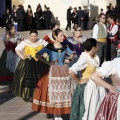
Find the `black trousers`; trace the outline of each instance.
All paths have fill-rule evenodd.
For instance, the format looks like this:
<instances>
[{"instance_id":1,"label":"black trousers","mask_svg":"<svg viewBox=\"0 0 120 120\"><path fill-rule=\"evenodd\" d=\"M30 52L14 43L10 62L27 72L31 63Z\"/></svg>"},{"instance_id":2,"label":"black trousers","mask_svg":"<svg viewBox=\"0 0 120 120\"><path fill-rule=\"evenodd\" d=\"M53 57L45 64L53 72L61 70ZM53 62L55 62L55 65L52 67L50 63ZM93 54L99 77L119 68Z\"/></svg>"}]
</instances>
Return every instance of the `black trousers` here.
<instances>
[{"instance_id":1,"label":"black trousers","mask_svg":"<svg viewBox=\"0 0 120 120\"><path fill-rule=\"evenodd\" d=\"M70 31L71 29L71 19L67 19L67 23L66 30L68 30L68 27Z\"/></svg>"}]
</instances>

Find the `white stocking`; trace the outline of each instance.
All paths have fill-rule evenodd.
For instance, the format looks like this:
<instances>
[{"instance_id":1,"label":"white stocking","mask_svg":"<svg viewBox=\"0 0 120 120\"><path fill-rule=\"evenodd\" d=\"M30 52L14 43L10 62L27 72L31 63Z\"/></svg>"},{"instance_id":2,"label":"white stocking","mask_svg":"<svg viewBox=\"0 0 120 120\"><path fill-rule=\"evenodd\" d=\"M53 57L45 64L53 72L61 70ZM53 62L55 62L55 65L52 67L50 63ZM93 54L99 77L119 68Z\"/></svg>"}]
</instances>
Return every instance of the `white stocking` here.
<instances>
[{"instance_id":1,"label":"white stocking","mask_svg":"<svg viewBox=\"0 0 120 120\"><path fill-rule=\"evenodd\" d=\"M59 120L59 116L56 114L54 114L54 120Z\"/></svg>"}]
</instances>

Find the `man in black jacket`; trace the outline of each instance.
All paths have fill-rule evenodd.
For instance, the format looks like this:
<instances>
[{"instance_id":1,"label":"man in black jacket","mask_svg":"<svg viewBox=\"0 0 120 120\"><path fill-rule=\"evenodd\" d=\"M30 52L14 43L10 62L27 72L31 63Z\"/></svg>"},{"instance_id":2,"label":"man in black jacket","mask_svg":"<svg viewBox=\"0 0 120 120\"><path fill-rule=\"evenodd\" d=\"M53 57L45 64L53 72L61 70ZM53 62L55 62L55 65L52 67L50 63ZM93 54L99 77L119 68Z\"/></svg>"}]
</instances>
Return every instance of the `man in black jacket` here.
<instances>
[{"instance_id":1,"label":"man in black jacket","mask_svg":"<svg viewBox=\"0 0 120 120\"><path fill-rule=\"evenodd\" d=\"M83 23L84 17L84 11L80 8L82 7L78 7L79 9L77 15L78 13L78 25L81 26L82 29L84 29Z\"/></svg>"},{"instance_id":2,"label":"man in black jacket","mask_svg":"<svg viewBox=\"0 0 120 120\"><path fill-rule=\"evenodd\" d=\"M18 27L18 31L23 31L24 29L24 25L25 13L24 9L22 5L17 6L19 7L16 12L17 16Z\"/></svg>"},{"instance_id":3,"label":"man in black jacket","mask_svg":"<svg viewBox=\"0 0 120 120\"><path fill-rule=\"evenodd\" d=\"M67 24L66 29L67 31L69 27L69 30L71 30L71 26L72 16L72 12L71 14L72 7L70 6L67 10Z\"/></svg>"},{"instance_id":4,"label":"man in black jacket","mask_svg":"<svg viewBox=\"0 0 120 120\"><path fill-rule=\"evenodd\" d=\"M46 29L50 29L51 20L52 16L52 12L51 12L49 7L44 7L44 9L45 9L43 14L44 16L45 23L45 27Z\"/></svg>"}]
</instances>

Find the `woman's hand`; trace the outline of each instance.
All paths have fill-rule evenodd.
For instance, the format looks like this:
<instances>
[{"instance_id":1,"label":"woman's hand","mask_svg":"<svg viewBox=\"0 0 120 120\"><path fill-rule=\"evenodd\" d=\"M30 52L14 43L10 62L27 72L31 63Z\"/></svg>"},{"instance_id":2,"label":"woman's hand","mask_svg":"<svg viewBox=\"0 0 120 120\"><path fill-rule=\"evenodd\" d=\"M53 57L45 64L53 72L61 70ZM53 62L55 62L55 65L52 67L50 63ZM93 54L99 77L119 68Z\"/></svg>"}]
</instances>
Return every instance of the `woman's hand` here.
<instances>
[{"instance_id":1,"label":"woman's hand","mask_svg":"<svg viewBox=\"0 0 120 120\"><path fill-rule=\"evenodd\" d=\"M66 60L63 62L68 63L71 61L69 59L64 59Z\"/></svg>"},{"instance_id":2,"label":"woman's hand","mask_svg":"<svg viewBox=\"0 0 120 120\"><path fill-rule=\"evenodd\" d=\"M50 62L50 65L55 65L55 61L51 61L53 62Z\"/></svg>"},{"instance_id":3,"label":"woman's hand","mask_svg":"<svg viewBox=\"0 0 120 120\"><path fill-rule=\"evenodd\" d=\"M89 82L89 78L81 78L79 82L79 84L84 84Z\"/></svg>"},{"instance_id":4,"label":"woman's hand","mask_svg":"<svg viewBox=\"0 0 120 120\"><path fill-rule=\"evenodd\" d=\"M54 60L56 61L52 61L51 60L50 65L54 65L59 62L58 61L58 60Z\"/></svg>"},{"instance_id":5,"label":"woman's hand","mask_svg":"<svg viewBox=\"0 0 120 120\"><path fill-rule=\"evenodd\" d=\"M110 92L116 94L117 92L115 87L114 86L110 86L112 87L109 89Z\"/></svg>"},{"instance_id":6,"label":"woman's hand","mask_svg":"<svg viewBox=\"0 0 120 120\"><path fill-rule=\"evenodd\" d=\"M20 57L22 58L20 59L25 60L25 57L23 56Z\"/></svg>"},{"instance_id":7,"label":"woman's hand","mask_svg":"<svg viewBox=\"0 0 120 120\"><path fill-rule=\"evenodd\" d=\"M45 52L42 56L46 59L48 56L47 52L46 54Z\"/></svg>"}]
</instances>

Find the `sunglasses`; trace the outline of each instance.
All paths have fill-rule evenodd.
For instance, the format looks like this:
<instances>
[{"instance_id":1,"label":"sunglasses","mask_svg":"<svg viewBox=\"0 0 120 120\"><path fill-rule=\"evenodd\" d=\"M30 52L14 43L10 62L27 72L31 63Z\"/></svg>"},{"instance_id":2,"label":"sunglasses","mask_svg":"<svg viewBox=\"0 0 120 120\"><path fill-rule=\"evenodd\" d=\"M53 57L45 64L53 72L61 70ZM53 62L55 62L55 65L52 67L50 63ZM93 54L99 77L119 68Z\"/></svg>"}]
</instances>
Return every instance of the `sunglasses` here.
<instances>
[{"instance_id":1,"label":"sunglasses","mask_svg":"<svg viewBox=\"0 0 120 120\"><path fill-rule=\"evenodd\" d=\"M101 19L105 19L107 18L103 18Z\"/></svg>"}]
</instances>

